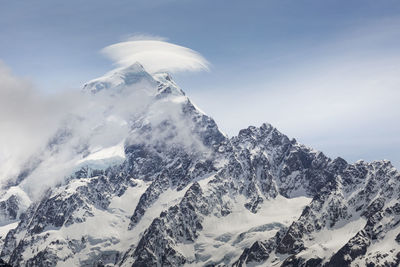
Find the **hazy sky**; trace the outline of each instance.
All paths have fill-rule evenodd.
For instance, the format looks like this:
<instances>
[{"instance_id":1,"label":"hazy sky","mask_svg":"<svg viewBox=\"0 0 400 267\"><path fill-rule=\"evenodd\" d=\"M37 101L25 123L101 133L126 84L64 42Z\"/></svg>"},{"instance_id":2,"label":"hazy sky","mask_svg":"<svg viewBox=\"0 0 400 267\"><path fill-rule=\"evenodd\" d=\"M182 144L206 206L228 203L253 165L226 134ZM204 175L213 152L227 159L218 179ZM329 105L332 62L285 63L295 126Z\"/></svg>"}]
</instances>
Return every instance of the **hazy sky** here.
<instances>
[{"instance_id":1,"label":"hazy sky","mask_svg":"<svg viewBox=\"0 0 400 267\"><path fill-rule=\"evenodd\" d=\"M67 88L75 88L115 67L109 59L100 53L103 48L134 36L143 35L167 38L169 42L193 49L206 58L210 64L209 71L195 72L180 72L173 75L179 84L200 108L215 118L221 129L231 136L237 134L239 129L252 125L258 126L263 122L269 122L286 134L333 157L341 156L350 161L358 159L390 159L396 166L400 167L400 14L400 1L241 1L167 1L102 1L53 1L10 1L0 0L0 58L16 75L30 79L38 89L47 93Z\"/></svg>"}]
</instances>

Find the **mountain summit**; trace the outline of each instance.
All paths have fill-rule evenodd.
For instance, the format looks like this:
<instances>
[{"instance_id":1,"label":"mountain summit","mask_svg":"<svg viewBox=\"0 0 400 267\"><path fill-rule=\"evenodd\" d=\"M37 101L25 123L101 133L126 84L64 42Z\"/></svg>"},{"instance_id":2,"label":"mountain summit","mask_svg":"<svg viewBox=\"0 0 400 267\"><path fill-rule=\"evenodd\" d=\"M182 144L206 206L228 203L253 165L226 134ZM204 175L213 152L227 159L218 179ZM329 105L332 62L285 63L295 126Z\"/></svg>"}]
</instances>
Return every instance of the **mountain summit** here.
<instances>
[{"instance_id":1,"label":"mountain summit","mask_svg":"<svg viewBox=\"0 0 400 267\"><path fill-rule=\"evenodd\" d=\"M84 85L82 94L89 97L94 107L78 115L69 117L35 162L9 187L4 189L0 200L1 258L13 266L271 266L398 266L400 262L400 173L387 161L346 163L342 158L332 159L287 137L269 124L241 130L237 136L229 138L220 131L214 120L197 108L167 73L148 74L138 62L128 67L115 70ZM26 186L50 168L65 171L51 173L60 176L57 183L50 186L35 199Z\"/></svg>"},{"instance_id":2,"label":"mountain summit","mask_svg":"<svg viewBox=\"0 0 400 267\"><path fill-rule=\"evenodd\" d=\"M155 81L152 76L144 70L143 66L137 62L129 66L116 69L99 78L93 80L85 84L82 91L88 91L92 93L96 93L102 90L110 89L115 90L121 87L124 87L139 83L139 82L146 81L151 83Z\"/></svg>"}]
</instances>

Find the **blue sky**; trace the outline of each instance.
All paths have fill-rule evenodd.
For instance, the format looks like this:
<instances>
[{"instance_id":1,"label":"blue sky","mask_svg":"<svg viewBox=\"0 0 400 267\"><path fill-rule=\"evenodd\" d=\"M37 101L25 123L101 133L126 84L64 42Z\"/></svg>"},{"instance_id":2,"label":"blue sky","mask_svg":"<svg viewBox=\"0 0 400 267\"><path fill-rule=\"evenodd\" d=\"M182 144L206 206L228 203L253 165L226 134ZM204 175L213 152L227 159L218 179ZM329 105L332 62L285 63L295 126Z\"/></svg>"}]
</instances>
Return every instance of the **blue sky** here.
<instances>
[{"instance_id":1,"label":"blue sky","mask_svg":"<svg viewBox=\"0 0 400 267\"><path fill-rule=\"evenodd\" d=\"M173 74L177 81L186 92L204 111L213 116L223 130L232 136L247 125L259 125L263 122L270 122L284 133L333 157L342 156L350 162L360 158L368 160L387 158L400 167L399 85L400 55L400 3L396 1L195 1L45 1L0 1L0 59L16 74L30 79L40 91L50 92L68 88L76 88L86 81L103 74L113 68L112 62L98 52L104 47L125 40L131 36L141 34L165 37L169 41L192 49L202 54L211 64L209 72L184 72Z\"/></svg>"}]
</instances>

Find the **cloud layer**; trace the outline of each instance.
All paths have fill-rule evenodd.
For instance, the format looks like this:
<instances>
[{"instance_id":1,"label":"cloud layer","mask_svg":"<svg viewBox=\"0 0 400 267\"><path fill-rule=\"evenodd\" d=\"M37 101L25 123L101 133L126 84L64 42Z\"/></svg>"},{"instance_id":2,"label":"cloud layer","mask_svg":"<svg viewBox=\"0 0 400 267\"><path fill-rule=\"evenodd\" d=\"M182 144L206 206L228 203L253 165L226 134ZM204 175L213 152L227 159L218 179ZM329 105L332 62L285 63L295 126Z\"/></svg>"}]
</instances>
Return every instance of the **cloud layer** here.
<instances>
[{"instance_id":1,"label":"cloud layer","mask_svg":"<svg viewBox=\"0 0 400 267\"><path fill-rule=\"evenodd\" d=\"M7 67L0 62L0 131L1 135L0 142L0 179L14 175L20 171L19 166L20 162L26 161L31 152L36 150L43 145L42 141L49 137L54 128L54 121L58 114L57 110L52 107L54 102L47 98L42 98L32 87L28 82L13 76ZM58 107L63 106L61 102L56 105L53 107Z\"/></svg>"},{"instance_id":2,"label":"cloud layer","mask_svg":"<svg viewBox=\"0 0 400 267\"><path fill-rule=\"evenodd\" d=\"M108 57L121 67L128 66L136 62L140 62L144 66L146 70L152 73L164 71L172 72L189 71L200 71L209 69L209 63L205 58L195 51L188 48L167 42L160 38L148 38L145 36L133 36L127 41L114 44L104 48L101 52Z\"/></svg>"}]
</instances>

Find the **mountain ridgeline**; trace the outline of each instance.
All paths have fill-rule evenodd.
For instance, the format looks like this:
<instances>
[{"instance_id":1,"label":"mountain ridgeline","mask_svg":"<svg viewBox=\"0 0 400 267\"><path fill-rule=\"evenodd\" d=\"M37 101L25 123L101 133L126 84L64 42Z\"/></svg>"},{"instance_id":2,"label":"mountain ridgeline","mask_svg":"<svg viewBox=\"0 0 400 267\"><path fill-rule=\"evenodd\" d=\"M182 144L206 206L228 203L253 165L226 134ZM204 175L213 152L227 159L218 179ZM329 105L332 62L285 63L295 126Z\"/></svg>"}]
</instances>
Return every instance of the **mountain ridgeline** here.
<instances>
[{"instance_id":1,"label":"mountain ridgeline","mask_svg":"<svg viewBox=\"0 0 400 267\"><path fill-rule=\"evenodd\" d=\"M341 158L332 159L287 137L269 124L241 130L237 136L230 138L220 131L215 121L196 107L167 73L148 74L139 63L129 67L118 69L85 84L82 93L102 106L100 119L86 131L84 139L73 126L87 124L80 116L70 116L55 135L50 144L44 149L49 156L34 160L20 176L3 189L0 201L0 238L2 264L14 266L338 266L400 266L400 174L389 161L357 162L351 165ZM72 151L68 162L74 171L59 178L60 183L47 187L39 197L33 198L26 189L32 174L36 177L41 165L46 167L66 148ZM124 128L117 137L111 129ZM94 139L101 140L101 145L92 143ZM106 142L108 136L112 136L114 142Z\"/></svg>"}]
</instances>

